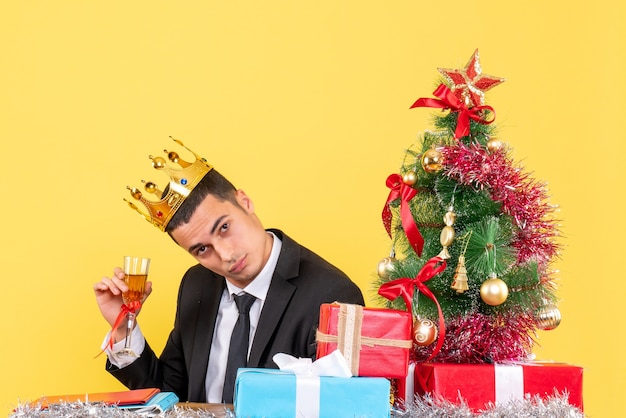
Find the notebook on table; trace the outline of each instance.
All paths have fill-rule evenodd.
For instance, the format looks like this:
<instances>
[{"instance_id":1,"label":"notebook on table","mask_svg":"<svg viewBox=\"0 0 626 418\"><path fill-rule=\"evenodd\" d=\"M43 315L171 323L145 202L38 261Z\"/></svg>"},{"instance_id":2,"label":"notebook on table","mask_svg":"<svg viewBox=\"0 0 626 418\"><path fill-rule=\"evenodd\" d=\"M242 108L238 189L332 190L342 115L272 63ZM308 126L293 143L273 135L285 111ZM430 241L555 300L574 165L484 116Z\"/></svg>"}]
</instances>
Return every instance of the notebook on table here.
<instances>
[{"instance_id":1,"label":"notebook on table","mask_svg":"<svg viewBox=\"0 0 626 418\"><path fill-rule=\"evenodd\" d=\"M79 403L101 404L123 406L133 405L140 406L145 405L161 391L157 388L147 388L145 389L139 389L115 392L88 393L84 394L46 396L44 396L30 403L30 407L44 409L49 407L50 405L66 403Z\"/></svg>"}]
</instances>

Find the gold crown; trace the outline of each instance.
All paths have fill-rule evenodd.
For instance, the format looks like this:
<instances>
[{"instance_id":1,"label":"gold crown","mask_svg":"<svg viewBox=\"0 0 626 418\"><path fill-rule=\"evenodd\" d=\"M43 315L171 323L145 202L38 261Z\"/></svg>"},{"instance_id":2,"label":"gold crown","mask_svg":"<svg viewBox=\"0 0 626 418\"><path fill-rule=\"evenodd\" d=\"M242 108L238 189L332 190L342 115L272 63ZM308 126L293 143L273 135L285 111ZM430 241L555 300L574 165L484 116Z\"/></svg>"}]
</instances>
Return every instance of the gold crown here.
<instances>
[{"instance_id":1,"label":"gold crown","mask_svg":"<svg viewBox=\"0 0 626 418\"><path fill-rule=\"evenodd\" d=\"M158 200L152 200L146 199L141 191L136 188L127 187L132 197L142 203L147 208L147 213L143 212L133 203L124 199L132 209L136 210L141 216L164 232L168 223L191 192L200 181L213 167L204 159L188 148L179 140L169 137L175 142L189 151L195 156L195 161L191 163L181 159L176 152L164 150L171 162L176 164L181 168L175 168L167 164L166 160L162 157L149 156L155 169L165 171L170 178L169 183L164 192L160 190L155 183L143 180L145 192L157 196Z\"/></svg>"}]
</instances>

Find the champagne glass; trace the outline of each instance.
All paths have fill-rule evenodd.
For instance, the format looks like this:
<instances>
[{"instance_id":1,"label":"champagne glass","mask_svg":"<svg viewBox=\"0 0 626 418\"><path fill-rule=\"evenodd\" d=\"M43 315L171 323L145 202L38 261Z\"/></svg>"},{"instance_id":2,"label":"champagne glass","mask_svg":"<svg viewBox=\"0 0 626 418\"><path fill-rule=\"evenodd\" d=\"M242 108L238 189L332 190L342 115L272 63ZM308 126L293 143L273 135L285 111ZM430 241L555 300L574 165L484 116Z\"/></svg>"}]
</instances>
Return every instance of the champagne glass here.
<instances>
[{"instance_id":1,"label":"champagne glass","mask_svg":"<svg viewBox=\"0 0 626 418\"><path fill-rule=\"evenodd\" d=\"M125 256L124 259L123 269L125 274L125 282L128 286L128 290L122 294L123 300L126 307L126 335L124 348L117 354L133 357L140 357L131 350L131 337L136 321L136 312L141 306L141 302L144 294L144 290L149 268L150 262L149 258L131 256Z\"/></svg>"}]
</instances>

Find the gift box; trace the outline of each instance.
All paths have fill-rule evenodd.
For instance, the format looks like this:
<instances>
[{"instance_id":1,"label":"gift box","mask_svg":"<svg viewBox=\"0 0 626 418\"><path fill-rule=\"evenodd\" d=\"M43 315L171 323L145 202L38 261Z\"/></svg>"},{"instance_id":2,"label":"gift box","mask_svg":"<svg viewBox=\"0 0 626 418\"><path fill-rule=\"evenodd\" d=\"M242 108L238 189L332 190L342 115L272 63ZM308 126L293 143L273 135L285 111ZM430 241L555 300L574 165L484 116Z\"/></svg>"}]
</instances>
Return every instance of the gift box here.
<instances>
[{"instance_id":1,"label":"gift box","mask_svg":"<svg viewBox=\"0 0 626 418\"><path fill-rule=\"evenodd\" d=\"M248 418L263 417L284 418L282 417L316 418L355 417L388 418L390 414L390 404L389 400L390 384L388 380L383 378L353 377L349 378L305 375L297 375L293 373L271 369L239 368L235 386L235 395L234 402L235 416Z\"/></svg>"},{"instance_id":2,"label":"gift box","mask_svg":"<svg viewBox=\"0 0 626 418\"><path fill-rule=\"evenodd\" d=\"M527 362L529 363L495 364L457 364L431 363L417 364L414 371L414 387L417 394L422 395L428 392L436 399L444 399L456 404L464 402L474 411L485 410L491 405L498 405L514 400L521 400L528 396L538 396L543 399L560 394L567 393L569 403L583 411L582 386L583 371L581 367L560 363Z\"/></svg>"},{"instance_id":3,"label":"gift box","mask_svg":"<svg viewBox=\"0 0 626 418\"><path fill-rule=\"evenodd\" d=\"M320 319L317 334L317 358L322 357L337 349L342 353L348 362L353 375L360 376L396 378L404 378L407 373L409 352L412 347L412 317L409 312L379 308L365 308L358 305L334 303L330 304L322 304L320 308Z\"/></svg>"},{"instance_id":4,"label":"gift box","mask_svg":"<svg viewBox=\"0 0 626 418\"><path fill-rule=\"evenodd\" d=\"M415 395L416 391L415 384L415 369L417 365L416 362L411 360L409 361L407 375L403 378L394 379L393 384L394 382L393 390L394 400L401 402L410 402L414 400Z\"/></svg>"}]
</instances>

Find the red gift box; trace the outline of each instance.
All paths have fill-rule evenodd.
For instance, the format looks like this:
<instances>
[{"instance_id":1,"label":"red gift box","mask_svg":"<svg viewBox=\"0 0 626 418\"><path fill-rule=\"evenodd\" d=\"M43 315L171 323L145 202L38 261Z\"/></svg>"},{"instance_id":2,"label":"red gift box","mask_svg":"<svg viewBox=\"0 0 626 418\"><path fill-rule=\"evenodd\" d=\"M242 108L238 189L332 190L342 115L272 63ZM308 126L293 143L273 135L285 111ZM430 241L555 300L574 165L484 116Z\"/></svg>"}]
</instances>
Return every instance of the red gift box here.
<instances>
[{"instance_id":1,"label":"red gift box","mask_svg":"<svg viewBox=\"0 0 626 418\"><path fill-rule=\"evenodd\" d=\"M496 364L461 364L431 363L417 364L414 369L414 388L416 394L422 395L427 392L436 399L443 399L459 405L462 400L475 412L489 408L490 404L501 404L514 400L520 400L527 396L538 396L544 399L549 397L566 393L570 404L583 410L582 387L583 368L563 363L528 362L528 363ZM407 390L407 382L399 381L397 397L405 398Z\"/></svg>"},{"instance_id":2,"label":"red gift box","mask_svg":"<svg viewBox=\"0 0 626 418\"><path fill-rule=\"evenodd\" d=\"M409 351L412 347L412 317L409 312L379 308L365 308L358 305L333 303L331 304L322 304L320 308L320 319L317 334L317 357L319 358L329 354L337 349L343 354L351 368L353 375L360 376L396 378L404 378L407 374Z\"/></svg>"}]
</instances>

